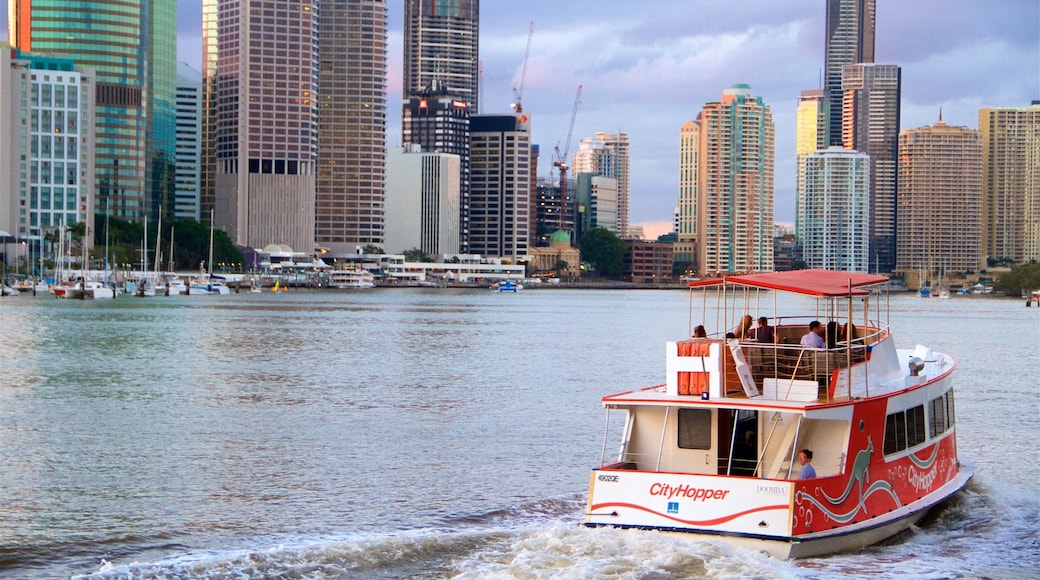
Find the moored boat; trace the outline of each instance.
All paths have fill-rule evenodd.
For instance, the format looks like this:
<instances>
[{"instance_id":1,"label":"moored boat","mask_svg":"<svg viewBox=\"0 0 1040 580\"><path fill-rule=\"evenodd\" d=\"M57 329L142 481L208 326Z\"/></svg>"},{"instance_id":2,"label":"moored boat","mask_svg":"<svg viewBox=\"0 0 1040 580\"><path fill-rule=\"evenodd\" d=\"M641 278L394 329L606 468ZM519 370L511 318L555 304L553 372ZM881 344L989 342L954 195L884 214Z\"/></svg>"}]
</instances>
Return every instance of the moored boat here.
<instances>
[{"instance_id":1,"label":"moored boat","mask_svg":"<svg viewBox=\"0 0 1040 580\"><path fill-rule=\"evenodd\" d=\"M603 460L591 473L585 525L648 529L720 539L782 558L815 556L860 548L887 539L919 521L932 508L964 488L973 476L972 466L958 458L952 378L956 360L920 344L913 349L897 349L879 293L888 279L877 275L816 270L735 276L689 283L692 288L719 288L721 309L737 295L746 298L741 314L765 303L777 304L781 292L810 300L813 317L774 313L768 342L707 337L667 343L665 384L603 397L608 426L622 426L618 456ZM801 337L810 333L803 318L828 318L823 349L801 345ZM801 472L807 460L816 473ZM610 417L619 411L625 416L623 422Z\"/></svg>"},{"instance_id":2,"label":"moored boat","mask_svg":"<svg viewBox=\"0 0 1040 580\"><path fill-rule=\"evenodd\" d=\"M329 284L334 287L340 289L350 289L373 288L375 285L374 275L369 271L365 269L346 269L342 270L332 270L329 274Z\"/></svg>"},{"instance_id":3,"label":"moored boat","mask_svg":"<svg viewBox=\"0 0 1040 580\"><path fill-rule=\"evenodd\" d=\"M523 289L523 285L518 283L512 279L505 279L498 283L493 286L493 288L500 292L510 292L515 293Z\"/></svg>"}]
</instances>

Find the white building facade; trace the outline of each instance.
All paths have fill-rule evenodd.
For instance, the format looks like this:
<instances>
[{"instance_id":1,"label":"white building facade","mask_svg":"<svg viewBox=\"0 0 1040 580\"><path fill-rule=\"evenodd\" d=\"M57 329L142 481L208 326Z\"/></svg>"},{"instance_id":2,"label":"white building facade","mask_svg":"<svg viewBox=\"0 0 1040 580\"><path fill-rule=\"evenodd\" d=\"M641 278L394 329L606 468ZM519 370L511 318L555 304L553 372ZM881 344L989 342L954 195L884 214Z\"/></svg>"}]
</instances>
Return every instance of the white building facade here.
<instances>
[{"instance_id":1,"label":"white building facade","mask_svg":"<svg viewBox=\"0 0 1040 580\"><path fill-rule=\"evenodd\" d=\"M802 254L807 267L854 272L870 272L869 236L870 196L870 158L866 154L836 146L813 153L803 158L800 172L804 175L798 197L803 200L802 231Z\"/></svg>"},{"instance_id":2,"label":"white building facade","mask_svg":"<svg viewBox=\"0 0 1040 580\"><path fill-rule=\"evenodd\" d=\"M424 152L416 145L405 148L390 148L387 159L386 218L384 249L393 255L417 248L430 255L459 253L460 240L460 156L448 153Z\"/></svg>"}]
</instances>

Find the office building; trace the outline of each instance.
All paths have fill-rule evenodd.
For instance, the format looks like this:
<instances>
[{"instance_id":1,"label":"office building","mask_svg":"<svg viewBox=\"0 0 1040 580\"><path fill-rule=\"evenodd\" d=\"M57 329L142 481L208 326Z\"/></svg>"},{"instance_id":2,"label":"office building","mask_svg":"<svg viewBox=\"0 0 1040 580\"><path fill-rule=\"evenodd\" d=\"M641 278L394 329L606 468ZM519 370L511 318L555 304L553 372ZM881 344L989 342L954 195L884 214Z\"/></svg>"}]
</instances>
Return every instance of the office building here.
<instances>
[{"instance_id":1,"label":"office building","mask_svg":"<svg viewBox=\"0 0 1040 580\"><path fill-rule=\"evenodd\" d=\"M574 187L578 218L576 228L578 239L592 228L604 228L617 235L618 211L617 203L618 197L618 183L616 179L599 175L594 173L578 173Z\"/></svg>"},{"instance_id":2,"label":"office building","mask_svg":"<svg viewBox=\"0 0 1040 580\"><path fill-rule=\"evenodd\" d=\"M899 137L900 160L897 271L906 274L908 285L921 287L920 277L930 280L948 279L956 274L973 274L985 267L982 250L982 140L979 132L970 128L949 126L940 119L935 125L902 131Z\"/></svg>"},{"instance_id":3,"label":"office building","mask_svg":"<svg viewBox=\"0 0 1040 580\"><path fill-rule=\"evenodd\" d=\"M459 208L460 252L469 253L469 222L470 162L469 158L470 136L470 125L469 120L471 112L469 103L462 99L454 98L442 92L438 94L426 92L418 96L406 97L403 105L402 128L404 146L417 145L425 151L440 152L459 156L460 162L459 166L460 198Z\"/></svg>"},{"instance_id":4,"label":"office building","mask_svg":"<svg viewBox=\"0 0 1040 580\"><path fill-rule=\"evenodd\" d=\"M723 91L720 101L706 103L695 121L685 124L680 145L681 179L686 185L679 205L695 206L696 257L693 262L699 275L712 275L729 272L742 273L773 271L773 242L775 131L770 107L746 85L739 84Z\"/></svg>"},{"instance_id":5,"label":"office building","mask_svg":"<svg viewBox=\"0 0 1040 580\"><path fill-rule=\"evenodd\" d=\"M93 135L95 84L93 70L78 70L71 59L26 54L16 49L3 48L0 52L0 171L0 228L40 250L43 236L75 223L85 223L86 249L93 247L95 207Z\"/></svg>"},{"instance_id":6,"label":"office building","mask_svg":"<svg viewBox=\"0 0 1040 580\"><path fill-rule=\"evenodd\" d=\"M804 206L800 193L804 188L804 159L819 150L827 149L829 140L829 102L823 90L806 90L801 93L796 114L796 196L796 211L795 234L796 242L801 243L801 225L804 220Z\"/></svg>"},{"instance_id":7,"label":"office building","mask_svg":"<svg viewBox=\"0 0 1040 580\"><path fill-rule=\"evenodd\" d=\"M201 216L200 204L201 192L202 128L202 75L184 62L179 62L178 67L176 98L176 184L173 216L177 218L187 218L199 221Z\"/></svg>"},{"instance_id":8,"label":"office building","mask_svg":"<svg viewBox=\"0 0 1040 580\"><path fill-rule=\"evenodd\" d=\"M435 152L424 152L416 145L392 149L388 152L386 200L387 215L384 250L392 254L400 254L418 248L428 255L458 254L460 235L458 217L460 200L458 155Z\"/></svg>"},{"instance_id":9,"label":"office building","mask_svg":"<svg viewBox=\"0 0 1040 580\"><path fill-rule=\"evenodd\" d=\"M845 66L843 72L842 139L845 148L866 153L871 158L871 261L882 272L890 272L896 265L896 206L898 147L900 121L901 69L895 65L858 64Z\"/></svg>"},{"instance_id":10,"label":"office building","mask_svg":"<svg viewBox=\"0 0 1040 580\"><path fill-rule=\"evenodd\" d=\"M866 154L836 146L804 156L799 173L804 176L798 194L803 203L801 249L806 267L855 272L873 272L869 259L869 227L870 159Z\"/></svg>"},{"instance_id":11,"label":"office building","mask_svg":"<svg viewBox=\"0 0 1040 580\"><path fill-rule=\"evenodd\" d=\"M842 97L844 90L842 86L843 67L847 65L866 63L873 63L875 54L876 0L827 0L826 11L826 33L824 90L829 109L827 139L826 145L842 145Z\"/></svg>"},{"instance_id":12,"label":"office building","mask_svg":"<svg viewBox=\"0 0 1040 580\"><path fill-rule=\"evenodd\" d=\"M531 165L533 161L529 118L525 115L508 114L504 115L475 115L470 118L471 141L470 246L471 253L508 259L525 256L532 244L530 238L533 227L531 211L533 190Z\"/></svg>"},{"instance_id":13,"label":"office building","mask_svg":"<svg viewBox=\"0 0 1040 580\"><path fill-rule=\"evenodd\" d=\"M157 217L161 207L167 214L174 204L176 37L176 0L142 0L135 2L116 0L97 0L89 2L70 2L66 0L9 0L9 41L24 52L70 58L79 70L94 69L96 78L94 95L96 116L93 137L95 144L95 194L98 208L118 218L140 221L147 216Z\"/></svg>"},{"instance_id":14,"label":"office building","mask_svg":"<svg viewBox=\"0 0 1040 580\"><path fill-rule=\"evenodd\" d=\"M978 126L982 141L983 169L983 254L994 264L1008 265L1040 262L1040 101L1035 101L1029 107L985 108L980 110Z\"/></svg>"},{"instance_id":15,"label":"office building","mask_svg":"<svg viewBox=\"0 0 1040 580\"><path fill-rule=\"evenodd\" d=\"M587 137L580 142L578 151L574 153L571 174L590 173L616 180L617 186L617 224L612 228L602 224L623 239L629 237L630 171L629 141L626 133L611 134L599 132L593 137Z\"/></svg>"},{"instance_id":16,"label":"office building","mask_svg":"<svg viewBox=\"0 0 1040 580\"><path fill-rule=\"evenodd\" d=\"M553 236L556 232L563 231L568 233L568 241L571 232L575 231L574 217L576 213L574 207L577 196L569 195L567 200L563 199L563 191L558 183L550 179L537 179L536 196L534 207L535 237L535 245L539 247L548 247ZM575 181L568 176L568 185L565 191L575 192ZM557 241L561 240L557 235Z\"/></svg>"},{"instance_id":17,"label":"office building","mask_svg":"<svg viewBox=\"0 0 1040 580\"><path fill-rule=\"evenodd\" d=\"M450 98L467 102L468 109L475 113L479 111L479 0L404 0L404 27L403 90L405 100L427 94L442 94Z\"/></svg>"},{"instance_id":18,"label":"office building","mask_svg":"<svg viewBox=\"0 0 1040 580\"><path fill-rule=\"evenodd\" d=\"M233 0L217 3L218 56L216 63L216 186L214 226L226 231L235 244L262 249L269 244L285 244L297 251L311 249L315 240L315 195L318 143L318 0L266 0L253 3Z\"/></svg>"}]
</instances>

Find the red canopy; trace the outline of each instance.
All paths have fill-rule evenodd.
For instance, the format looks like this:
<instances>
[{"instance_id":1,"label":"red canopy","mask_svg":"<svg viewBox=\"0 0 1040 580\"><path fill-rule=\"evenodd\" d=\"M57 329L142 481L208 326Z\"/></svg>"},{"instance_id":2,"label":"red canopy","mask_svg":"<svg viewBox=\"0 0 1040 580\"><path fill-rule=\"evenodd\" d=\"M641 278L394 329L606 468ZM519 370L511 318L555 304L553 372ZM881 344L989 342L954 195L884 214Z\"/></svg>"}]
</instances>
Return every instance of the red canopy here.
<instances>
[{"instance_id":1,"label":"red canopy","mask_svg":"<svg viewBox=\"0 0 1040 580\"><path fill-rule=\"evenodd\" d=\"M776 290L804 295L833 297L853 295L866 295L870 292L861 288L887 283L888 278L882 275L814 269L768 273L727 276L723 278L693 281L689 283L690 287L717 285L725 283L757 288Z\"/></svg>"}]
</instances>

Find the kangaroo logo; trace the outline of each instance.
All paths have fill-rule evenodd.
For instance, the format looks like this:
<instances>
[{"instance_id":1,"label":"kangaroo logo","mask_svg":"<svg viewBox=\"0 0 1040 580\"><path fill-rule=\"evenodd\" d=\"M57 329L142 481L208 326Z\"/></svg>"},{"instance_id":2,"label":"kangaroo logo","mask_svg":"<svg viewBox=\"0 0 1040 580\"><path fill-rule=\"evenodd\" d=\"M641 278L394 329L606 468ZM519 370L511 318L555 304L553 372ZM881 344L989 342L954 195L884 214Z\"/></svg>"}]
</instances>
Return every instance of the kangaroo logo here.
<instances>
[{"instance_id":1,"label":"kangaroo logo","mask_svg":"<svg viewBox=\"0 0 1040 580\"><path fill-rule=\"evenodd\" d=\"M856 510L861 509L866 513L863 501L864 488L869 484L869 470L870 458L874 450L874 448L871 437L868 434L867 447L857 453L850 471L850 477L846 488L841 496L833 498L823 492L824 497L832 504L842 504L850 495L854 482L858 483L859 495L859 505Z\"/></svg>"}]
</instances>

